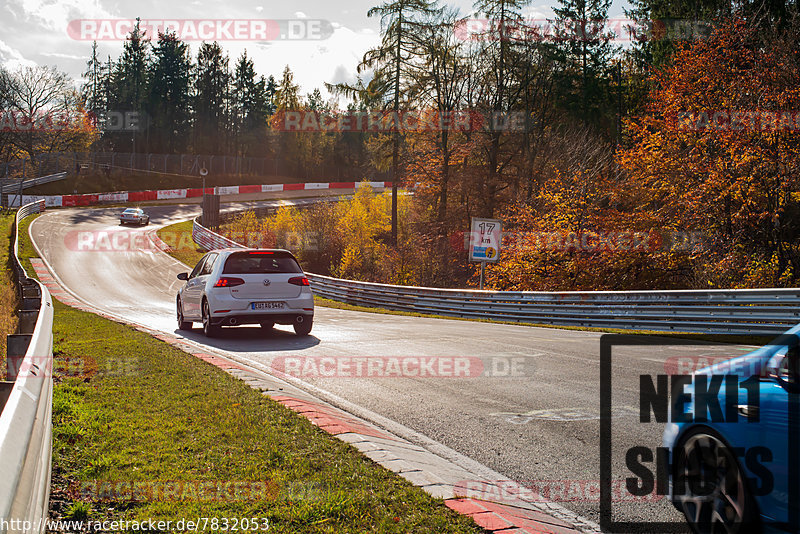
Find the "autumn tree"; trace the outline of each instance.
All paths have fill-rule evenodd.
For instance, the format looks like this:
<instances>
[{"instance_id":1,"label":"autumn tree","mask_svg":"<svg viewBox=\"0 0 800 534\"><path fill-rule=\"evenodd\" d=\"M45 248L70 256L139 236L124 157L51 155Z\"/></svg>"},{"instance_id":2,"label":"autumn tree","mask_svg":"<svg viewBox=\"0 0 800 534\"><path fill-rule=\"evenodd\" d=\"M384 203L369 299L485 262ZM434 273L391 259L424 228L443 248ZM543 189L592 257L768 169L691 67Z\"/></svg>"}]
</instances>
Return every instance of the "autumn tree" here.
<instances>
[{"instance_id":1,"label":"autumn tree","mask_svg":"<svg viewBox=\"0 0 800 534\"><path fill-rule=\"evenodd\" d=\"M518 134L520 145L520 153L517 165L517 179L513 181L514 189L512 197L516 200L520 199L520 189L524 187L524 200L529 203L537 193L545 171L554 152L548 147L548 139L552 137L554 127L560 123L560 114L557 105L559 92L558 81L565 68L555 46L539 33L538 28L522 26L521 30L523 39L518 43L513 66L514 78L518 80L519 90L516 95L517 105L525 119L523 131Z\"/></svg>"},{"instance_id":2,"label":"autumn tree","mask_svg":"<svg viewBox=\"0 0 800 534\"><path fill-rule=\"evenodd\" d=\"M5 104L3 108L12 114L3 117L7 121L12 115L16 124L5 125L10 130L6 138L10 149L18 156L28 158L35 169L42 154L69 151L84 151L96 137L96 130L82 103L82 99L67 75L53 67L25 66L10 72L3 72L0 82Z\"/></svg>"},{"instance_id":3,"label":"autumn tree","mask_svg":"<svg viewBox=\"0 0 800 534\"><path fill-rule=\"evenodd\" d=\"M679 46L671 66L654 73L647 112L628 124L633 146L621 154L618 162L628 174L628 190L623 200L632 210L647 211L662 228L702 231L706 236L704 254L697 259L695 286L746 287L794 284L800 271L800 252L797 248L800 174L800 131L793 112L800 106L800 61L797 52L799 43L797 25L768 37L740 19L718 27L709 39Z\"/></svg>"},{"instance_id":4,"label":"autumn tree","mask_svg":"<svg viewBox=\"0 0 800 534\"><path fill-rule=\"evenodd\" d=\"M417 54L422 60L421 67L411 73L412 84L410 90L420 109L433 114L434 124L441 126L423 134L432 139L437 153L432 157L438 164L433 180L437 191L433 206L436 213L436 221L441 225L447 217L450 177L456 152L455 140L459 135L454 126L456 115L463 112L469 85L472 81L470 74L470 59L465 52L465 42L457 36L456 28L461 22L455 12L447 11L442 18L436 18L420 28L420 37L417 47ZM427 167L423 163L431 160L431 154L420 150L417 155L423 162L422 168ZM419 142L418 149L424 146Z\"/></svg>"},{"instance_id":5,"label":"autumn tree","mask_svg":"<svg viewBox=\"0 0 800 534\"><path fill-rule=\"evenodd\" d=\"M476 65L480 88L473 103L487 118L480 150L479 160L486 171L482 181L482 204L479 208L481 216L493 217L496 209L518 178L518 173L510 172L514 164L512 160L519 152L519 132L513 131L505 119L519 111L519 97L524 88L516 74L515 63L519 57L518 48L520 42L526 38L525 34L520 35L516 30L525 26L521 11L530 0L477 0L474 4L475 11L487 17L488 24L484 31L477 36L480 44L475 51L478 61Z\"/></svg>"},{"instance_id":6,"label":"autumn tree","mask_svg":"<svg viewBox=\"0 0 800 534\"><path fill-rule=\"evenodd\" d=\"M410 68L414 68L415 46L418 41L417 34L420 24L419 17L430 16L436 12L431 0L391 0L368 10L368 17L378 16L381 20L382 32L382 39L379 46L366 52L358 70L369 69L374 71L378 80L383 80L384 84L378 91L390 102L390 108L395 115L399 113L405 87L404 78ZM392 136L392 213L391 236L392 242L397 243L398 223L397 218L400 146L401 141L399 129L394 129Z\"/></svg>"}]
</instances>

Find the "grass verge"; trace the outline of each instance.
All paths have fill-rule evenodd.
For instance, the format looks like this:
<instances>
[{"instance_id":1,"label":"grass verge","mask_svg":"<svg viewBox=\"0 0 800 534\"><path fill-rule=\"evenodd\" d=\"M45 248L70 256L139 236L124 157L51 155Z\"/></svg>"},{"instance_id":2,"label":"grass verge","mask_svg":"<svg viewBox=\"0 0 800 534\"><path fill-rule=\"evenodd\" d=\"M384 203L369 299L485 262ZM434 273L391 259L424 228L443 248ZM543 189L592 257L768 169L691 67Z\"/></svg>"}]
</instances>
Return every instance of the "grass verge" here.
<instances>
[{"instance_id":1,"label":"grass verge","mask_svg":"<svg viewBox=\"0 0 800 534\"><path fill-rule=\"evenodd\" d=\"M193 530L178 526L176 521L206 519L204 530L223 532L234 530L282 532L380 532L479 533L483 531L468 517L457 514L423 491L362 455L353 447L326 434L309 421L219 369L136 329L54 302L53 472L50 513L58 518L88 521L173 522L161 531ZM35 252L26 234L30 218L20 228L21 259L28 265Z\"/></svg>"},{"instance_id":2,"label":"grass verge","mask_svg":"<svg viewBox=\"0 0 800 534\"><path fill-rule=\"evenodd\" d=\"M39 257L31 241L28 230L30 225L41 214L33 214L23 219L20 223L18 232L19 238L19 246L18 251L20 262L27 273L29 277L35 277L35 272L30 262L30 258Z\"/></svg>"},{"instance_id":3,"label":"grass verge","mask_svg":"<svg viewBox=\"0 0 800 534\"><path fill-rule=\"evenodd\" d=\"M472 521L449 510L438 500L363 456L356 449L328 435L303 418L226 373L140 331L55 302L54 349L58 365L53 404L53 484L51 510L62 518L97 520L177 520L181 518L265 518L272 532L452 532L475 533L482 532ZM237 494L218 495L215 490L232 482L239 483ZM138 500L130 497L132 487L155 496ZM202 483L203 493L191 489Z\"/></svg>"},{"instance_id":4,"label":"grass verge","mask_svg":"<svg viewBox=\"0 0 800 534\"><path fill-rule=\"evenodd\" d=\"M10 236L16 212L7 211L0 213L0 225L3 231L0 235L0 260L4 268L0 274L0 378L5 376L7 349L5 341L8 334L12 334L16 331L17 323L16 313L18 305L17 297L14 288L13 272L10 261L12 256Z\"/></svg>"},{"instance_id":5,"label":"grass verge","mask_svg":"<svg viewBox=\"0 0 800 534\"><path fill-rule=\"evenodd\" d=\"M667 338L691 339L697 341L705 341L752 345L762 345L768 343L774 336L739 336L729 335L719 336L704 334L675 333L654 331L580 327L532 323L522 323L492 319L470 318L462 318L431 314L391 310L381 308L353 305L321 297L315 295L315 305L337 309L402 316L420 317L515 325L521 326L551 328L555 329L604 333L657 336ZM166 241L170 239L169 245L173 248L169 254L190 267L194 266L206 252L190 238L192 226L191 220L164 227L158 231L159 237ZM173 246L177 242L179 246Z\"/></svg>"},{"instance_id":6,"label":"grass verge","mask_svg":"<svg viewBox=\"0 0 800 534\"><path fill-rule=\"evenodd\" d=\"M169 254L179 261L193 268L206 252L202 247L193 241L192 234L193 221L189 220L164 227L158 230L157 234L161 240L165 242L171 249Z\"/></svg>"}]
</instances>

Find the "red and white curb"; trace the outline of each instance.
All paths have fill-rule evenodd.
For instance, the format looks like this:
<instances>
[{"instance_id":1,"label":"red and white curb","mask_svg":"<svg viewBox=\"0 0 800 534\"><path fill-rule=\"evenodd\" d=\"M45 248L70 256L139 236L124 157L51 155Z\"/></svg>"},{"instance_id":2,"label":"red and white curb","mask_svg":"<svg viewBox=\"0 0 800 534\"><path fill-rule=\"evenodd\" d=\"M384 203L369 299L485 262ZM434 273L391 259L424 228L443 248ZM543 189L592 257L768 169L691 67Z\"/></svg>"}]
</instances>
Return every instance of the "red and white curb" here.
<instances>
[{"instance_id":1,"label":"red and white curb","mask_svg":"<svg viewBox=\"0 0 800 534\"><path fill-rule=\"evenodd\" d=\"M474 498L467 498L459 489L465 481L480 481L482 477L450 461L389 432L365 420L318 399L307 392L266 373L202 349L186 338L154 330L105 313L81 301L62 287L41 258L31 258L31 263L37 276L55 298L66 305L97 314L105 318L133 326L240 379L248 385L307 419L322 430L355 447L366 456L434 496L443 499L446 506L459 513L470 517L487 532L502 534L567 534L599 532L599 526L570 512L557 504L519 498L515 505L497 503ZM480 483L486 487L496 485L488 480ZM502 480L499 475L492 480Z\"/></svg>"},{"instance_id":2,"label":"red and white curb","mask_svg":"<svg viewBox=\"0 0 800 534\"><path fill-rule=\"evenodd\" d=\"M46 207L69 207L97 205L107 203L118 203L195 198L203 196L204 192L203 188L187 188L181 189L112 192L89 194L61 195L22 195L22 205L44 199ZM269 193L289 191L339 189L352 189L368 186L375 188L392 187L392 182L326 182L324 183L304 183L226 186L208 187L204 190L206 194L217 194L223 196L258 193Z\"/></svg>"}]
</instances>

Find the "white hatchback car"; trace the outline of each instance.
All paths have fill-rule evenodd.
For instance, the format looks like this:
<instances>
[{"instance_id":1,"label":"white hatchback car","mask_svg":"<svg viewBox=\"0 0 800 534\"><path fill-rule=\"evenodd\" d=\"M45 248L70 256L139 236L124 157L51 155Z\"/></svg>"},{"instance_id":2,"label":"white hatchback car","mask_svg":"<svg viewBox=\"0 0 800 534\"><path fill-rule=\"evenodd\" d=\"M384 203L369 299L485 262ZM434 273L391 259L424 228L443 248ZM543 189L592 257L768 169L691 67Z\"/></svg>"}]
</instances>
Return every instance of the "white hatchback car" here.
<instances>
[{"instance_id":1,"label":"white hatchback car","mask_svg":"<svg viewBox=\"0 0 800 534\"><path fill-rule=\"evenodd\" d=\"M245 324L260 324L263 328L270 329L276 324L293 325L296 334L302 336L309 335L313 324L314 304L309 282L294 256L286 250L272 249L227 249L209 252L200 260L191 273L181 273L176 277L187 282L177 293L177 316L179 330L190 330L193 322L202 322L204 332L209 338L218 335L221 326L233 326Z\"/></svg>"}]
</instances>

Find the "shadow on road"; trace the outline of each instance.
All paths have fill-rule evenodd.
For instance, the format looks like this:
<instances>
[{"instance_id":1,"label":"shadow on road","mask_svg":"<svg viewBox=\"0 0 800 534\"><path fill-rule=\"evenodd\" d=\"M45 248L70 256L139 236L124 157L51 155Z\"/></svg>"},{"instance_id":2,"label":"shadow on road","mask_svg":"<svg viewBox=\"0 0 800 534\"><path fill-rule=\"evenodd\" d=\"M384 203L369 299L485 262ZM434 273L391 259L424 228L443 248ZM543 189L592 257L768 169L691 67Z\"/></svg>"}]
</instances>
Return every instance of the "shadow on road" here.
<instances>
[{"instance_id":1,"label":"shadow on road","mask_svg":"<svg viewBox=\"0 0 800 534\"><path fill-rule=\"evenodd\" d=\"M200 328L196 328L189 332L175 329L175 333L193 341L215 348L233 352L273 352L303 350L319 345L320 339L312 335L306 336L296 336L294 332L276 328L266 330L257 327L241 327L229 328L223 327L218 337L210 338L205 336Z\"/></svg>"},{"instance_id":2,"label":"shadow on road","mask_svg":"<svg viewBox=\"0 0 800 534\"><path fill-rule=\"evenodd\" d=\"M124 210L116 208L110 208L108 209L80 209L70 210L68 213L68 221L73 224L79 224L87 222L99 222L111 216L118 222L119 220L119 214Z\"/></svg>"}]
</instances>

